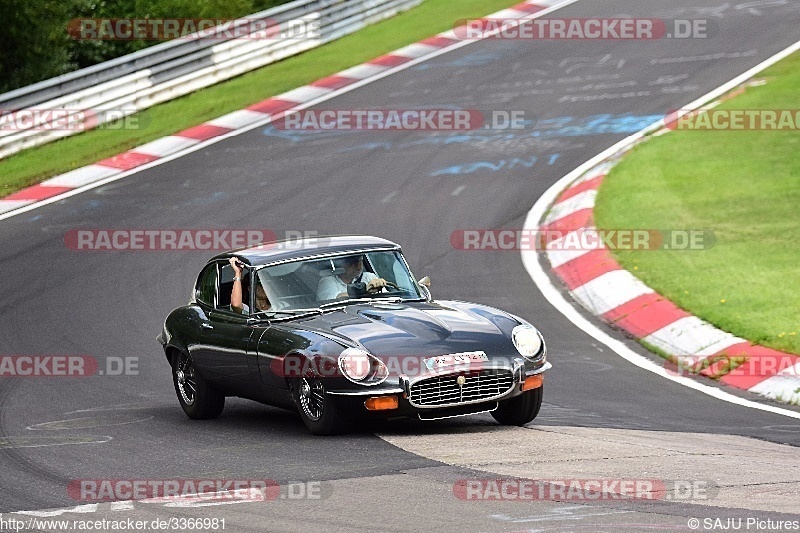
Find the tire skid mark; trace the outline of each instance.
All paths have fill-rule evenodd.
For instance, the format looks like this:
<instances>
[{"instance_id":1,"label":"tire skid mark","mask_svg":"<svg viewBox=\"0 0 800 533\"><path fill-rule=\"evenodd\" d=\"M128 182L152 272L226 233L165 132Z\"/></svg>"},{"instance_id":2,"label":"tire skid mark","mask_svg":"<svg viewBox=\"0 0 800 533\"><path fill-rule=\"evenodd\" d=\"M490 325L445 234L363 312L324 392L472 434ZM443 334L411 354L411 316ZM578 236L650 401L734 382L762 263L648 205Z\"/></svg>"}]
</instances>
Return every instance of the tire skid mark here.
<instances>
[{"instance_id":1,"label":"tire skid mark","mask_svg":"<svg viewBox=\"0 0 800 533\"><path fill-rule=\"evenodd\" d=\"M114 438L110 436L96 436L90 435L86 436L78 435L65 435L63 436L12 436L0 437L0 449L32 448L58 446L88 444L100 444L108 442Z\"/></svg>"},{"instance_id":2,"label":"tire skid mark","mask_svg":"<svg viewBox=\"0 0 800 533\"><path fill-rule=\"evenodd\" d=\"M78 429L84 429L125 425L148 421L154 418L152 415L128 420L120 419L120 417L113 415L73 418L36 424L26 427L27 430L34 431L52 431Z\"/></svg>"}]
</instances>

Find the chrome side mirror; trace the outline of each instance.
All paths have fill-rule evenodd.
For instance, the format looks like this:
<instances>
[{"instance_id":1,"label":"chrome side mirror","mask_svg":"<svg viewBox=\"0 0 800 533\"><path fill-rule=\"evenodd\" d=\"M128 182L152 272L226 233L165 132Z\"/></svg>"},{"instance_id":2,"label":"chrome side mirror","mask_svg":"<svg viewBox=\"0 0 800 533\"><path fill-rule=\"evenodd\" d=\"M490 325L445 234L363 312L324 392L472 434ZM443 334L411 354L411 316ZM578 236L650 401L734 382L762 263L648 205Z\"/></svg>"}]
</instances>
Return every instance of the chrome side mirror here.
<instances>
[{"instance_id":1,"label":"chrome side mirror","mask_svg":"<svg viewBox=\"0 0 800 533\"><path fill-rule=\"evenodd\" d=\"M428 275L418 280L418 283L423 292L423 294L428 300L432 300L432 295L430 291L430 287L431 281Z\"/></svg>"}]
</instances>

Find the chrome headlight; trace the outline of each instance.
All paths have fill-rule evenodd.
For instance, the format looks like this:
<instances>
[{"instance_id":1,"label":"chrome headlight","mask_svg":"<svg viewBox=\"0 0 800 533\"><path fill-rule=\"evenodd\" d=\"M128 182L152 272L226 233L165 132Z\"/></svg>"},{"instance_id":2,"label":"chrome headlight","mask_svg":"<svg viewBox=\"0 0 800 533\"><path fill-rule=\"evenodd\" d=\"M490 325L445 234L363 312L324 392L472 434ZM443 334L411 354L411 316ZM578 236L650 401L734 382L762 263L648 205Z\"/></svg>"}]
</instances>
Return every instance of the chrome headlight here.
<instances>
[{"instance_id":1,"label":"chrome headlight","mask_svg":"<svg viewBox=\"0 0 800 533\"><path fill-rule=\"evenodd\" d=\"M388 370L384 363L364 350L357 348L347 348L339 355L338 362L339 369L346 378L352 382L364 385L376 385L382 383L388 376Z\"/></svg>"},{"instance_id":2,"label":"chrome headlight","mask_svg":"<svg viewBox=\"0 0 800 533\"><path fill-rule=\"evenodd\" d=\"M523 324L515 327L512 331L512 340L515 347L521 355L530 360L535 360L543 348L543 340L540 334L536 328L530 325Z\"/></svg>"}]
</instances>

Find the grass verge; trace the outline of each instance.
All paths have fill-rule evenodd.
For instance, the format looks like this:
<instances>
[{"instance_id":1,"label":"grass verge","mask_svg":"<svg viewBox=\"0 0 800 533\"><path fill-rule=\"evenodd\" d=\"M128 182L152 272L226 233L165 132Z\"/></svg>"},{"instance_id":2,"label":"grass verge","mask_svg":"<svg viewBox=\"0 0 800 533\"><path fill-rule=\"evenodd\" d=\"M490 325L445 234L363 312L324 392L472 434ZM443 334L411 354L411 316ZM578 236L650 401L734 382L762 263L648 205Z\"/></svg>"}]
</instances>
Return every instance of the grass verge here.
<instances>
[{"instance_id":1,"label":"grass verge","mask_svg":"<svg viewBox=\"0 0 800 533\"><path fill-rule=\"evenodd\" d=\"M695 229L713 230L717 241L710 249L695 251L614 251L617 260L648 285L683 308L726 331L767 347L800 354L800 207L800 130L776 131L675 131L649 140L630 152L603 182L597 200L594 217L600 228ZM722 103L717 109L745 109L800 110L800 52L764 71L760 76L766 84L748 87L745 92Z\"/></svg>"},{"instance_id":2,"label":"grass verge","mask_svg":"<svg viewBox=\"0 0 800 533\"><path fill-rule=\"evenodd\" d=\"M53 176L69 171L244 107L371 59L452 28L457 20L481 17L516 4L521 0L425 0L422 4L409 11L312 50L172 101L148 109L136 115L144 127L134 130L97 129L22 152L0 161L0 197L4 196Z\"/></svg>"}]
</instances>

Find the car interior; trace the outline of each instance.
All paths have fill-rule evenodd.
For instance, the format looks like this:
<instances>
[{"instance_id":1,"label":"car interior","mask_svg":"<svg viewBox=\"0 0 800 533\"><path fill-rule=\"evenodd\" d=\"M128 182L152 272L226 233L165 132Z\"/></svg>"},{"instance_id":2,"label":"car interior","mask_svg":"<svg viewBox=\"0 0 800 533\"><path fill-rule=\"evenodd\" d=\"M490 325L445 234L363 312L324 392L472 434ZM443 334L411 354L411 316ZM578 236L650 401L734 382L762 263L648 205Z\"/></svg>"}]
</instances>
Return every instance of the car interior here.
<instances>
[{"instance_id":1,"label":"car interior","mask_svg":"<svg viewBox=\"0 0 800 533\"><path fill-rule=\"evenodd\" d=\"M327 276L339 275L344 272L344 268L337 266L334 259L323 259L323 260L288 263L265 268L258 271L259 281L264 284L269 300L276 309L293 309L314 308L323 303L327 303L335 300L318 301L317 290L320 280ZM232 267L226 263L219 266L219 289L216 308L229 311L234 273ZM244 303L249 303L251 280L251 273L246 268L243 273L243 295ZM365 257L364 271L375 272L369 258ZM398 277L395 272L386 278L391 281ZM389 266L388 271L393 271Z\"/></svg>"}]
</instances>

